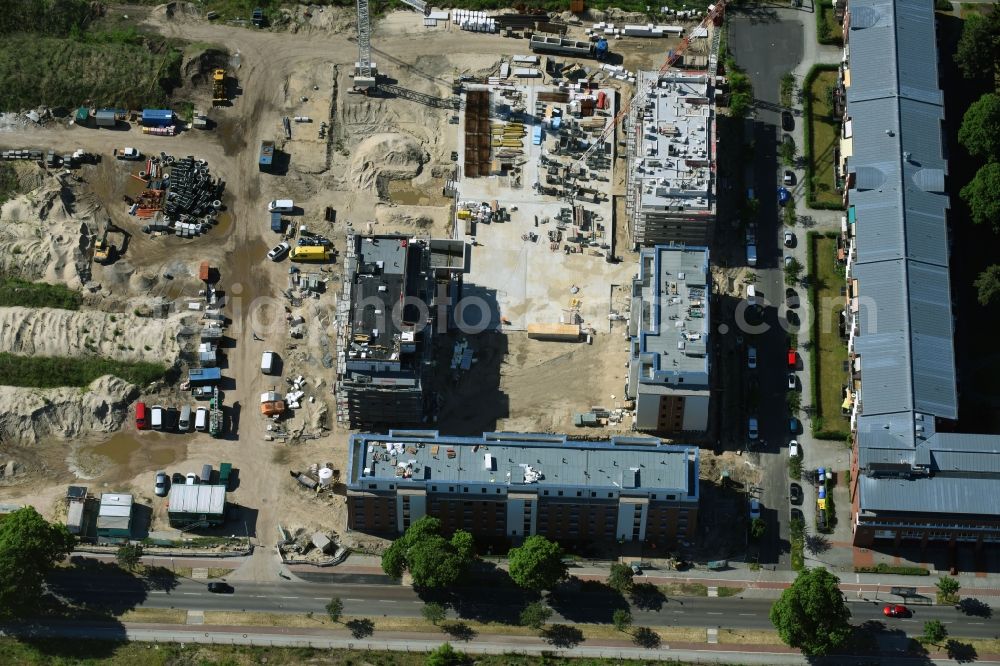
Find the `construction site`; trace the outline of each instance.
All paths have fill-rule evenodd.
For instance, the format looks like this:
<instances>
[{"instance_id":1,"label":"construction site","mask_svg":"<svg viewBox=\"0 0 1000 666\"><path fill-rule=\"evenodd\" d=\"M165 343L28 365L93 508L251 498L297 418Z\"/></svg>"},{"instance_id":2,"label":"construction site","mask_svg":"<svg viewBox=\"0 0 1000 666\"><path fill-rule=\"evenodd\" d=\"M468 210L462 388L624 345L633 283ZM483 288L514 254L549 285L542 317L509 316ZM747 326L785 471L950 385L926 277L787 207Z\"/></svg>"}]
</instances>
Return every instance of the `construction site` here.
<instances>
[{"instance_id":1,"label":"construction site","mask_svg":"<svg viewBox=\"0 0 1000 666\"><path fill-rule=\"evenodd\" d=\"M629 357L627 317L638 259L625 210L627 137L618 126L640 71L655 70L702 17L677 18L681 30L634 36L565 14L551 16L569 38L592 44L606 34L615 65L597 61L589 51L534 52L524 36L528 22L511 20L492 26L446 12L393 12L371 26L351 8L293 15L295 32L209 23L192 4L129 9L130 19L163 36L216 45L229 56L184 64L183 94L198 110L190 121L173 118L174 132L144 132L141 112L119 114L114 132L72 118L4 122L0 146L16 169L24 191L0 208L0 268L22 279L64 285L83 294L77 310L0 308L0 315L22 323L0 335L0 352L58 357L67 353L164 364L164 377L142 385L104 376L83 387L4 386L0 432L7 472L0 479L0 501L35 506L49 517L64 519L66 485L79 482L131 495L149 510L149 522L133 534L181 538L153 484L156 471L187 477L224 460L235 470L226 484L227 523L205 531L273 539L278 528L339 534L345 546L379 547L361 533L345 534L344 470L348 437L357 427L386 427L372 401L372 384L393 385L392 408L401 410L399 388L409 376L415 406L401 422L461 435L503 430L578 434L631 432L634 406L624 397ZM405 311L396 323L359 299L383 299L388 309L403 295L418 297L435 312L434 320ZM713 38L705 34L683 55L692 67L707 65ZM207 413L206 428L180 429L184 408ZM92 159L45 161L76 149ZM148 429L136 416L140 402L155 425ZM620 15L620 25L645 22L643 15ZM407 256L407 268L393 271L397 253ZM358 30L359 39L349 43L338 33ZM304 249L323 248L314 260Z\"/></svg>"}]
</instances>

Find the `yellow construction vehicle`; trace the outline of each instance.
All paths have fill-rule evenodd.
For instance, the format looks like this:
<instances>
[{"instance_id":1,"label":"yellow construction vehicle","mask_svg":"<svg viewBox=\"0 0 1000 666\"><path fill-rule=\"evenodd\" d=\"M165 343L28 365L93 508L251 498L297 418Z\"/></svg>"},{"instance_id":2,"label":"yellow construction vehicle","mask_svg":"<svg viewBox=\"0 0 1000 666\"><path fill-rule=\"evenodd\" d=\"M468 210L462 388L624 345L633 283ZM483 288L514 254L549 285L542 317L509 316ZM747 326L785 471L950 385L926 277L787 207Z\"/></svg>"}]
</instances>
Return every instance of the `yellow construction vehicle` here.
<instances>
[{"instance_id":1,"label":"yellow construction vehicle","mask_svg":"<svg viewBox=\"0 0 1000 666\"><path fill-rule=\"evenodd\" d=\"M117 257L119 253L119 249L109 241L108 237L113 232L121 233L123 236L123 242L120 251L123 255L129 241L129 234L125 230L118 227L109 220L105 224L103 236L95 241L93 259L96 263L103 264L108 264L113 262Z\"/></svg>"},{"instance_id":2,"label":"yellow construction vehicle","mask_svg":"<svg viewBox=\"0 0 1000 666\"><path fill-rule=\"evenodd\" d=\"M213 106L227 105L229 101L226 95L225 76L225 70L220 68L213 71Z\"/></svg>"}]
</instances>

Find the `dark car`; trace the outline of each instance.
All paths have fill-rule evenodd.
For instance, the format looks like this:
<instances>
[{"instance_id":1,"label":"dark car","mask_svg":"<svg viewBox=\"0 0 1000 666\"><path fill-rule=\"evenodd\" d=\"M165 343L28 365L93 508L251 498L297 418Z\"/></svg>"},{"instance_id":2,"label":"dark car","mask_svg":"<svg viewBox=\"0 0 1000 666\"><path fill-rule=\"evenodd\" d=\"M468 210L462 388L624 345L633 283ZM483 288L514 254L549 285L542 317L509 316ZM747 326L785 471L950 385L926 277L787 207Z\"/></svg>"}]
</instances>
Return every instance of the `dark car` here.
<instances>
[{"instance_id":1,"label":"dark car","mask_svg":"<svg viewBox=\"0 0 1000 666\"><path fill-rule=\"evenodd\" d=\"M789 309L786 313L786 320L790 326L794 326L796 327L800 325L800 319L797 313Z\"/></svg>"},{"instance_id":2,"label":"dark car","mask_svg":"<svg viewBox=\"0 0 1000 666\"><path fill-rule=\"evenodd\" d=\"M785 293L786 303L789 308L797 308L800 303L799 297L796 291L792 288L786 288Z\"/></svg>"},{"instance_id":3,"label":"dark car","mask_svg":"<svg viewBox=\"0 0 1000 666\"><path fill-rule=\"evenodd\" d=\"M183 474L179 473L173 473L171 480L173 484L185 485L185 478Z\"/></svg>"},{"instance_id":4,"label":"dark car","mask_svg":"<svg viewBox=\"0 0 1000 666\"><path fill-rule=\"evenodd\" d=\"M804 496L802 488L798 483L790 483L790 501L792 505L801 505L804 500Z\"/></svg>"},{"instance_id":5,"label":"dark car","mask_svg":"<svg viewBox=\"0 0 1000 666\"><path fill-rule=\"evenodd\" d=\"M804 523L804 514L800 509L796 508L792 508L790 511L790 517L792 521L798 521Z\"/></svg>"},{"instance_id":6,"label":"dark car","mask_svg":"<svg viewBox=\"0 0 1000 666\"><path fill-rule=\"evenodd\" d=\"M234 592L234 588L230 585L224 582L209 582L207 588L208 586L208 591L214 593L229 594Z\"/></svg>"},{"instance_id":7,"label":"dark car","mask_svg":"<svg viewBox=\"0 0 1000 666\"><path fill-rule=\"evenodd\" d=\"M787 132L793 131L795 126L793 115L790 111L785 110L781 112L781 125L783 130Z\"/></svg>"}]
</instances>

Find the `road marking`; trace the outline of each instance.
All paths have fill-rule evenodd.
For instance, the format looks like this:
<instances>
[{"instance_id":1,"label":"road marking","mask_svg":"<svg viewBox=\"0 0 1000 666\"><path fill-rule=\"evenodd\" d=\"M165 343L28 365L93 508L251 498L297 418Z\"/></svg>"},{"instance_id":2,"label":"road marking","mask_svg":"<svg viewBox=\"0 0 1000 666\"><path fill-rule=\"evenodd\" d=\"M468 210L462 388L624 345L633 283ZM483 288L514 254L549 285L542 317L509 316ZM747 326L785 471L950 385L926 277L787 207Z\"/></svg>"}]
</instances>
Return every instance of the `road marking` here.
<instances>
[{"instance_id":1,"label":"road marking","mask_svg":"<svg viewBox=\"0 0 1000 666\"><path fill-rule=\"evenodd\" d=\"M254 595L256 599L257 598L268 598L268 595Z\"/></svg>"},{"instance_id":2,"label":"road marking","mask_svg":"<svg viewBox=\"0 0 1000 666\"><path fill-rule=\"evenodd\" d=\"M324 597L325 598L313 598L313 600L316 600L327 601L328 599Z\"/></svg>"},{"instance_id":3,"label":"road marking","mask_svg":"<svg viewBox=\"0 0 1000 666\"><path fill-rule=\"evenodd\" d=\"M714 615L721 615L724 613L720 612L712 612L710 611L705 614Z\"/></svg>"},{"instance_id":4,"label":"road marking","mask_svg":"<svg viewBox=\"0 0 1000 666\"><path fill-rule=\"evenodd\" d=\"M362 599L348 598L344 600L346 601L353 602L360 602L364 601Z\"/></svg>"},{"instance_id":5,"label":"road marking","mask_svg":"<svg viewBox=\"0 0 1000 666\"><path fill-rule=\"evenodd\" d=\"M167 592L166 591L158 590L151 590L153 591L149 591L153 594L167 594Z\"/></svg>"},{"instance_id":6,"label":"road marking","mask_svg":"<svg viewBox=\"0 0 1000 666\"><path fill-rule=\"evenodd\" d=\"M397 603L396 600L382 600L382 603Z\"/></svg>"},{"instance_id":7,"label":"road marking","mask_svg":"<svg viewBox=\"0 0 1000 666\"><path fill-rule=\"evenodd\" d=\"M754 613L739 613L740 616L756 616L756 614Z\"/></svg>"},{"instance_id":8,"label":"road marking","mask_svg":"<svg viewBox=\"0 0 1000 666\"><path fill-rule=\"evenodd\" d=\"M201 593L191 592L183 592L184 595L188 595L199 596L201 595Z\"/></svg>"},{"instance_id":9,"label":"road marking","mask_svg":"<svg viewBox=\"0 0 1000 666\"><path fill-rule=\"evenodd\" d=\"M282 596L278 598L287 599L297 599L300 597L294 596Z\"/></svg>"},{"instance_id":10,"label":"road marking","mask_svg":"<svg viewBox=\"0 0 1000 666\"><path fill-rule=\"evenodd\" d=\"M985 623L979 622L969 622L965 624L967 624L981 626Z\"/></svg>"}]
</instances>

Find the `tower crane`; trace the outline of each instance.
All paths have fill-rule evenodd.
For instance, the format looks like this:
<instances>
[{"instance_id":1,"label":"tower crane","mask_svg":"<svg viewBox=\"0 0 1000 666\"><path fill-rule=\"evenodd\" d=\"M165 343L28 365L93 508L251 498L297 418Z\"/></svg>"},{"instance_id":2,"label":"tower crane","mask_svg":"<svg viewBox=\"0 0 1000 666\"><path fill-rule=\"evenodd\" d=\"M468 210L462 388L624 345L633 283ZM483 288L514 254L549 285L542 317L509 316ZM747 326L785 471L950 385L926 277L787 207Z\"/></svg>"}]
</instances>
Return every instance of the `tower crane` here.
<instances>
[{"instance_id":1,"label":"tower crane","mask_svg":"<svg viewBox=\"0 0 1000 666\"><path fill-rule=\"evenodd\" d=\"M364 92L369 89L377 86L377 69L371 60L371 27L369 5L369 0L357 0L357 35L359 50L359 59L356 65L354 79L354 92ZM405 4L427 16L430 10L426 2L419 0L402 0Z\"/></svg>"},{"instance_id":2,"label":"tower crane","mask_svg":"<svg viewBox=\"0 0 1000 666\"><path fill-rule=\"evenodd\" d=\"M629 101L625 103L612 122L608 124L599 136L583 154L568 167L565 184L569 186L574 178L573 175L581 164L586 164L587 159L601 146L603 146L609 135L613 135L617 126L625 120L633 108L640 109L644 108L649 91L644 86L637 86L636 92ZM667 58L659 69L657 79L672 67L686 50L690 44L692 36L698 30L707 28L709 24L723 15L727 0L719 0L715 4L711 5L706 15L696 28L689 32L677 47L669 52ZM656 85L655 78L652 86ZM569 187L563 189L568 192Z\"/></svg>"}]
</instances>

